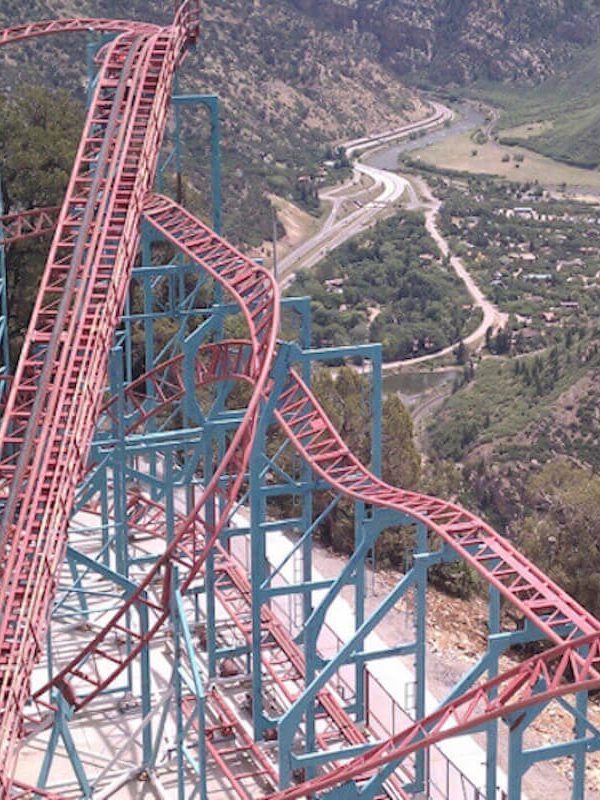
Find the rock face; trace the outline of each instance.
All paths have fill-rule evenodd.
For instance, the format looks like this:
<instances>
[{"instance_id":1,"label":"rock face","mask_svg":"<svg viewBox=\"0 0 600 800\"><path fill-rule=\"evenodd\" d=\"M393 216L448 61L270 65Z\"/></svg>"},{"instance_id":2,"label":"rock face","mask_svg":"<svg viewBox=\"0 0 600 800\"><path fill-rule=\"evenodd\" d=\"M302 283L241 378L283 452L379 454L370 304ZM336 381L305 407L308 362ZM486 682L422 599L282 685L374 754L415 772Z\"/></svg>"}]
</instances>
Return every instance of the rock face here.
<instances>
[{"instance_id":1,"label":"rock face","mask_svg":"<svg viewBox=\"0 0 600 800\"><path fill-rule=\"evenodd\" d=\"M381 57L400 73L420 72L439 83L464 83L478 78L505 81L517 80L535 82L547 76L578 49L592 42L599 35L600 3L583 0L438 0L289 0L298 9L317 18L324 24L338 29L355 28L363 32L373 34L377 41Z\"/></svg>"}]
</instances>

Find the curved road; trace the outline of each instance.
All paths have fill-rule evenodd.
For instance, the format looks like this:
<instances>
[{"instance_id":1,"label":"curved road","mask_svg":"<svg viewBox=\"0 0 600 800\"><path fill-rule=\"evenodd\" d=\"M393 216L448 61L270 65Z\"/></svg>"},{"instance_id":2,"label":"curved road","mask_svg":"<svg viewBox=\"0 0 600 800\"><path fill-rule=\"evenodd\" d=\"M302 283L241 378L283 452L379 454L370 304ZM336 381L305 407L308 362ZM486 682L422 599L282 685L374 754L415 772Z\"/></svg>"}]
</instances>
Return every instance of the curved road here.
<instances>
[{"instance_id":1,"label":"curved road","mask_svg":"<svg viewBox=\"0 0 600 800\"><path fill-rule=\"evenodd\" d=\"M415 177L409 185L409 203L407 207L412 210L424 210L426 228L444 258L450 256L449 263L465 286L474 306L482 310L482 320L475 330L463 339L464 345L475 350L484 342L487 331L490 327L493 331L506 327L509 315L500 311L494 303L485 296L476 283L459 256L451 255L448 243L438 225L438 213L442 204L440 200L433 195L429 186L423 178ZM384 372L407 366L412 366L438 359L452 354L458 343L458 341L442 349L422 356L383 363L382 368ZM420 197L415 190L415 186L419 187Z\"/></svg>"},{"instance_id":2,"label":"curved road","mask_svg":"<svg viewBox=\"0 0 600 800\"><path fill-rule=\"evenodd\" d=\"M330 251L367 228L388 208L398 202L409 186L409 181L393 172L372 167L357 161L354 166L354 176L351 182L341 187L337 186L321 194L321 198L331 201L332 206L329 215L320 231L296 248L278 263L279 284L284 289L291 283L297 271L314 265ZM342 144L349 156L355 155L359 152L376 149L396 139L406 137L413 133L429 130L452 118L453 112L441 104L432 103L432 114L417 122L373 136L348 141ZM363 190L359 182L362 175L369 177L375 185L381 187L381 192L373 199L343 218L338 218L341 205Z\"/></svg>"},{"instance_id":3,"label":"curved road","mask_svg":"<svg viewBox=\"0 0 600 800\"><path fill-rule=\"evenodd\" d=\"M351 182L328 190L320 195L331 203L331 210L323 226L317 234L301 244L280 261L278 268L280 286L284 289L292 282L297 270L313 266L332 250L370 226L407 192L409 209L424 209L426 228L444 258L450 255L450 263L456 274L463 282L475 306L482 310L482 320L476 329L463 340L467 347L475 348L481 345L489 328L496 330L507 325L508 315L500 311L480 290L460 257L450 254L450 248L438 225L437 216L442 203L432 192L423 178L413 178L412 183L398 174L357 161L354 165L354 175ZM343 144L349 156L378 149L383 145L416 132L434 128L453 118L453 111L438 103L432 103L432 113L421 121L373 136L349 141ZM338 219L341 205L363 190L359 180L364 175L382 190L377 196L345 217ZM419 357L384 363L384 371L431 361L452 354L457 342L441 350ZM419 188L420 198L414 187Z\"/></svg>"}]
</instances>

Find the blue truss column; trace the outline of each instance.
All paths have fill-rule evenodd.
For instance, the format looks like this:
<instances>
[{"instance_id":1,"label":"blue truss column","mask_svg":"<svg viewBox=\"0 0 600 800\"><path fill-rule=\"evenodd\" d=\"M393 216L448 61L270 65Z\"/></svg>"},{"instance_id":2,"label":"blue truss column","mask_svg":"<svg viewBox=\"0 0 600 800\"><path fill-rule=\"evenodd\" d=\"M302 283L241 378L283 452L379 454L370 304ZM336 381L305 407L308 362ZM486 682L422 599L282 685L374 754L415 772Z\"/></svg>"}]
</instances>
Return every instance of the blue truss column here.
<instances>
[{"instance_id":1,"label":"blue truss column","mask_svg":"<svg viewBox=\"0 0 600 800\"><path fill-rule=\"evenodd\" d=\"M125 377L128 384L133 382L133 347L132 338L133 328L132 326L131 297L129 292L125 299L125 305L122 323L124 328L124 342L123 342L125 353Z\"/></svg>"},{"instance_id":2,"label":"blue truss column","mask_svg":"<svg viewBox=\"0 0 600 800\"><path fill-rule=\"evenodd\" d=\"M208 673L210 678L216 677L216 652L217 648L216 625L216 607L214 587L215 582L214 559L213 549L211 548L206 559L205 580L206 626ZM205 487L212 479L213 447L213 438L210 424L205 424L202 441L203 447L203 483ZM209 499L204 508L206 529L210 530L215 524L215 504L214 497Z\"/></svg>"},{"instance_id":3,"label":"blue truss column","mask_svg":"<svg viewBox=\"0 0 600 800\"><path fill-rule=\"evenodd\" d=\"M585 783L586 751L582 748L578 748L575 752L573 758L573 773L572 800L583 800L585 793ZM579 692L576 696L576 708L579 713L575 721L575 738L578 740L583 740L587 732L586 722L588 707L588 692Z\"/></svg>"},{"instance_id":4,"label":"blue truss column","mask_svg":"<svg viewBox=\"0 0 600 800\"><path fill-rule=\"evenodd\" d=\"M523 735L528 719L526 714L524 719L519 721L512 727L509 726L509 750L508 773L508 789L507 800L521 800L522 794L522 780L525 769L523 754Z\"/></svg>"},{"instance_id":5,"label":"blue truss column","mask_svg":"<svg viewBox=\"0 0 600 800\"><path fill-rule=\"evenodd\" d=\"M183 634L182 627L185 623L185 617L181 618L184 613L178 586L179 582L178 569L174 564L171 568L170 595L169 602L171 614L170 620L173 632L173 638L175 653L174 673L176 721L177 733L176 744L178 767L178 800L185 800L185 730L182 707L183 691L181 660L182 655L181 638ZM166 535L167 545L173 540L175 529L175 500L173 474L173 452L169 449L164 456L163 474L164 484L165 512ZM165 573L164 580L168 579Z\"/></svg>"},{"instance_id":6,"label":"blue truss column","mask_svg":"<svg viewBox=\"0 0 600 800\"><path fill-rule=\"evenodd\" d=\"M372 440L371 467L374 474L381 477L381 461L382 409L382 352L381 345L375 348L371 357L372 368L371 377L371 405L372 427Z\"/></svg>"},{"instance_id":7,"label":"blue truss column","mask_svg":"<svg viewBox=\"0 0 600 800\"><path fill-rule=\"evenodd\" d=\"M490 585L489 590L488 623L488 645L490 657L488 671L488 680L497 677L499 668L498 659L499 654L496 644L491 642L489 637L496 636L500 633L500 622L501 600L499 590ZM486 751L486 800L496 800L497 787L498 720L493 720L487 724ZM490 693L490 697L494 697L498 694L496 688Z\"/></svg>"},{"instance_id":8,"label":"blue truss column","mask_svg":"<svg viewBox=\"0 0 600 800\"><path fill-rule=\"evenodd\" d=\"M222 207L221 182L220 128L219 99L217 96L209 96L204 102L209 108L211 116L211 165L212 187L213 221L213 227L216 233L222 234Z\"/></svg>"},{"instance_id":9,"label":"blue truss column","mask_svg":"<svg viewBox=\"0 0 600 800\"><path fill-rule=\"evenodd\" d=\"M302 498L302 531L307 531L311 526L313 519L313 492L311 483L312 479L312 471L306 462L302 462L300 469L303 487ZM302 546L302 580L308 586L312 580L313 556L312 558L313 537L311 536L305 539ZM302 594L302 622L306 621L312 612L312 593L308 591Z\"/></svg>"},{"instance_id":10,"label":"blue truss column","mask_svg":"<svg viewBox=\"0 0 600 800\"><path fill-rule=\"evenodd\" d=\"M67 562L71 576L72 586L73 589L76 593L76 600L79 604L84 622L88 622L89 607L82 585L81 577L80 577L77 563L73 558L70 550L67 554Z\"/></svg>"},{"instance_id":11,"label":"blue truss column","mask_svg":"<svg viewBox=\"0 0 600 800\"><path fill-rule=\"evenodd\" d=\"M357 568L354 583L354 626L356 631L362 626L365 620L366 572L366 557ZM355 696L354 700L356 719L361 721L365 719L365 683L364 679L365 659L357 658L354 671L355 679ZM365 508L365 504L361 502L355 502L355 550L364 547L365 533L364 525L368 512ZM364 649L364 640L357 645L360 650Z\"/></svg>"},{"instance_id":12,"label":"blue truss column","mask_svg":"<svg viewBox=\"0 0 600 800\"><path fill-rule=\"evenodd\" d=\"M195 788L189 796L193 799L198 791L199 800L208 800L207 783L207 768L205 740L206 732L206 718L205 713L206 705L205 692L197 662L191 634L186 620L182 597L177 587L177 571L175 567L171 591L171 599L174 652L174 660L173 681L175 698L177 741L178 800L185 800L186 771L185 766L188 760L198 777ZM185 743L186 733L190 727L194 727L193 722L184 718L182 703L185 688L187 694L192 689L195 700L195 709L193 713L198 741L198 760L195 764ZM191 681L187 678L184 683L184 655L187 656Z\"/></svg>"},{"instance_id":13,"label":"blue truss column","mask_svg":"<svg viewBox=\"0 0 600 800\"><path fill-rule=\"evenodd\" d=\"M150 664L150 653L149 644L146 644L143 648L140 655L140 675L141 697L141 713L142 719L147 720L142 732L143 756L143 763L147 766L151 764L153 755L152 732L152 723L150 717L152 709L152 684ZM149 627L148 607L141 603L139 607L140 619L140 634L145 635Z\"/></svg>"},{"instance_id":14,"label":"blue truss column","mask_svg":"<svg viewBox=\"0 0 600 800\"><path fill-rule=\"evenodd\" d=\"M227 430L224 426L217 426L215 431L216 435L217 458L219 463L223 462L227 448L226 438ZM226 506L226 499L220 493L217 499L218 505L217 511L219 516L221 516ZM225 394L221 393L215 404L218 408L214 408L216 412L224 411ZM225 545L228 551L230 551L230 543L228 539Z\"/></svg>"},{"instance_id":15,"label":"blue truss column","mask_svg":"<svg viewBox=\"0 0 600 800\"><path fill-rule=\"evenodd\" d=\"M128 542L127 519L126 454L124 428L125 405L124 390L124 374L123 351L121 347L114 347L111 352L109 367L109 378L111 395L117 398L113 423L113 433L115 444L112 454L113 514L114 531L115 571L124 577L128 577Z\"/></svg>"},{"instance_id":16,"label":"blue truss column","mask_svg":"<svg viewBox=\"0 0 600 800\"><path fill-rule=\"evenodd\" d=\"M181 659L180 648L178 641L180 633L177 627L174 632L175 644L175 672L174 676L175 692L176 725L177 781L177 794L178 800L185 800L185 769L184 750L183 746L185 738L185 726L182 708L183 702L183 684L181 676L180 657Z\"/></svg>"},{"instance_id":17,"label":"blue truss column","mask_svg":"<svg viewBox=\"0 0 600 800\"><path fill-rule=\"evenodd\" d=\"M144 326L145 372L151 371L155 365L154 342L154 319L153 315L154 303L154 296L152 284L152 276L145 272L142 278ZM152 266L152 257L151 253L152 235L149 223L143 219L141 227L141 240L142 266L147 267ZM148 454L148 471L152 478L157 478L157 463L155 450L151 450ZM146 398L154 398L154 386L149 379L146 383ZM153 433L156 429L156 419L152 416L146 423L146 430ZM151 496L153 500L158 500L157 487L153 480L151 486ZM131 341L131 334L128 339Z\"/></svg>"},{"instance_id":18,"label":"blue truss column","mask_svg":"<svg viewBox=\"0 0 600 800\"><path fill-rule=\"evenodd\" d=\"M282 298L282 308L292 308L300 317L299 347L303 350L309 349L311 345L311 326L312 314L310 297L300 298ZM313 476L312 469L306 461L302 460L300 467L300 479L303 487L301 497L302 507L301 520L302 532L308 531L313 524L314 505L313 500ZM304 539L301 547L302 569L302 580L307 585L311 583L313 563L312 551L313 547L313 535ZM312 613L312 592L308 591L301 594L302 606L302 622L306 621ZM302 378L309 388L311 384L311 361L305 357L301 363Z\"/></svg>"},{"instance_id":19,"label":"blue truss column","mask_svg":"<svg viewBox=\"0 0 600 800\"><path fill-rule=\"evenodd\" d=\"M69 727L69 723L73 715L73 709L63 694L59 691L53 691L52 696L52 702L56 707L50 739L46 749L37 785L43 787L47 781L58 744L62 740L69 761L80 785L82 796L86 798L91 796L91 789L86 774L85 768L74 742ZM113 582L127 594L132 593L135 589L135 584L115 572L101 563L69 546L66 553L70 563L77 565L85 572L94 572ZM51 628L49 625L47 635L48 661L48 678L52 681L52 643ZM131 683L123 688L130 689Z\"/></svg>"},{"instance_id":20,"label":"blue truss column","mask_svg":"<svg viewBox=\"0 0 600 800\"><path fill-rule=\"evenodd\" d=\"M318 674L280 719L279 726L279 772L281 788L286 788L289 784L291 769L294 764L306 767L334 758L334 754L328 753L324 756L320 753L308 753L301 756L294 754L292 746L296 732L301 724L303 717L313 712L318 693L344 664L348 663L361 644L395 605L415 584L416 574L412 569L398 582L394 588L372 613L362 626L346 641L336 655L322 666ZM413 643L391 650L386 650L379 657L387 657L391 655L405 655L414 651ZM368 744L350 748L351 752L344 750L344 757L358 754ZM371 659L378 654L371 654ZM375 776L372 780L376 780L379 776Z\"/></svg>"},{"instance_id":21,"label":"blue truss column","mask_svg":"<svg viewBox=\"0 0 600 800\"><path fill-rule=\"evenodd\" d=\"M522 777L534 763L570 756L574 761L574 769L570 797L574 800L585 800L585 763L584 758L585 754L600 749L600 739L597 728L587 719L587 699L584 692L577 696L575 706L563 699L557 700L574 718L574 738L570 741L563 742L526 750L522 750L522 735L548 703L541 703L526 710L514 714L507 721L512 734L517 733L517 741L510 741L509 778L509 800L518 800L520 796ZM537 689L541 692L548 686L546 679L540 678Z\"/></svg>"},{"instance_id":22,"label":"blue truss column","mask_svg":"<svg viewBox=\"0 0 600 800\"><path fill-rule=\"evenodd\" d=\"M127 490L125 429L124 364L122 347L113 347L109 361L109 380L111 395L117 399L114 409L114 418L112 424L112 432L115 442L112 454L112 491L113 503L112 520L114 528L114 568L116 573L127 580L129 573L129 552L127 506ZM127 666L127 687L130 692L133 685L133 664ZM127 611L127 626L131 626L131 611ZM131 639L128 635L127 650L131 649Z\"/></svg>"},{"instance_id":23,"label":"blue truss column","mask_svg":"<svg viewBox=\"0 0 600 800\"><path fill-rule=\"evenodd\" d=\"M273 382L269 398L260 410L260 418L255 435L249 461L250 544L251 550L251 562L250 577L252 596L252 637L251 666L254 738L260 740L265 730L273 726L273 721L268 719L263 709L263 678L261 666L261 613L263 605L269 603L270 595L267 585L268 565L266 546L266 532L268 528L266 521L266 494L263 490L263 469L268 460L266 454L266 440L268 427L272 421L274 408L289 371L289 348L282 344L271 373ZM280 747L286 746L280 739ZM307 670L312 667L307 664Z\"/></svg>"},{"instance_id":24,"label":"blue truss column","mask_svg":"<svg viewBox=\"0 0 600 800\"><path fill-rule=\"evenodd\" d=\"M302 500L302 519L303 531L307 531L312 524L314 507L312 483L313 477L312 471L308 463L303 461L301 467L303 485L309 489L304 489ZM300 331L300 347L307 350L311 344L311 319L312 315L310 299L306 298L293 299L289 302L297 301L294 306L300 315L301 320ZM302 549L303 581L308 584L312 579L312 543L313 537L311 536L304 541ZM302 617L303 623L309 618L312 612L312 594L307 592L302 597ZM311 365L309 360L304 359L302 363L302 377L309 388L311 384Z\"/></svg>"},{"instance_id":25,"label":"blue truss column","mask_svg":"<svg viewBox=\"0 0 600 800\"><path fill-rule=\"evenodd\" d=\"M109 544L111 536L110 531L112 522L110 514L110 504L107 469L105 464L102 466L100 478L100 499L102 552L101 557L103 565L109 568L110 564L110 546Z\"/></svg>"},{"instance_id":26,"label":"blue truss column","mask_svg":"<svg viewBox=\"0 0 600 800\"><path fill-rule=\"evenodd\" d=\"M84 767L72 738L68 723L73 715L73 709L58 691L54 698L57 708L55 712L53 727L45 753L37 784L41 789L46 785L58 743L62 739L70 762L84 798L90 797L92 791L86 775Z\"/></svg>"},{"instance_id":27,"label":"blue truss column","mask_svg":"<svg viewBox=\"0 0 600 800\"><path fill-rule=\"evenodd\" d=\"M252 607L252 700L254 736L256 740L260 741L269 724L264 713L263 700L261 658L261 615L263 603L267 601L263 587L267 577L266 533L262 524L266 516L266 500L262 490L262 473L265 436L263 426L259 426L252 448L249 464L249 473L250 487L249 491L251 567L250 574L253 600Z\"/></svg>"},{"instance_id":28,"label":"blue truss column","mask_svg":"<svg viewBox=\"0 0 600 800\"><path fill-rule=\"evenodd\" d=\"M427 528L423 523L417 523L416 528L416 543L414 561L414 567L416 571L415 628L415 719L424 719L426 712L426 654L427 650L426 635L427 601L427 579L429 554ZM421 750L415 755L415 787L417 791L424 791L426 776L426 752Z\"/></svg>"},{"instance_id":29,"label":"blue truss column","mask_svg":"<svg viewBox=\"0 0 600 800\"><path fill-rule=\"evenodd\" d=\"M142 718L148 720L142 734L144 765L149 766L153 763L154 753L152 734L152 724L149 718L152 710L152 675L150 661L150 648L147 644L143 649L140 656L140 679ZM175 488L173 464L173 449L167 448L164 453L163 462L163 474L162 478L165 509L165 531L167 544L172 541L175 531ZM149 626L148 608L144 605L139 605L141 634L146 632ZM172 588L177 586L177 571L173 568ZM171 602L171 611L175 607ZM173 614L171 620L173 624Z\"/></svg>"}]
</instances>

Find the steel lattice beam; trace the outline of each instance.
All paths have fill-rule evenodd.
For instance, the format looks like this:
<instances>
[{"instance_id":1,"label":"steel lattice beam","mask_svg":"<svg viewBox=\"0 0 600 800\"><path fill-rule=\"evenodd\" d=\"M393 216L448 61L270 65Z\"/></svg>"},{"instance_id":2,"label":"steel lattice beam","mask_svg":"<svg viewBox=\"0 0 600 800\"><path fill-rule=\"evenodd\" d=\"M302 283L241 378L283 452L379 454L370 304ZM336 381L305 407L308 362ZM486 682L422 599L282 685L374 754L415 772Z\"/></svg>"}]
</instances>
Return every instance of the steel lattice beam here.
<instances>
[{"instance_id":1,"label":"steel lattice beam","mask_svg":"<svg viewBox=\"0 0 600 800\"><path fill-rule=\"evenodd\" d=\"M272 794L268 800L290 800L309 796L355 779L364 781L375 772L389 764L398 762L410 754L444 740L469 732L494 719L508 718L533 706L542 705L550 700L569 694L594 691L600 688L600 634L595 634L573 642L568 642L529 660L466 693L453 702L442 706L436 711L398 734L385 743L374 746L369 752L332 773L288 790ZM583 661L580 656L585 650L586 654Z\"/></svg>"},{"instance_id":2,"label":"steel lattice beam","mask_svg":"<svg viewBox=\"0 0 600 800\"><path fill-rule=\"evenodd\" d=\"M1 230L0 238L6 246L18 241L45 235L54 231L57 224L60 207L49 207L22 211L17 213L6 215L0 217L0 225Z\"/></svg>"},{"instance_id":3,"label":"steel lattice beam","mask_svg":"<svg viewBox=\"0 0 600 800\"><path fill-rule=\"evenodd\" d=\"M47 20L10 27L0 31L0 46L43 36L64 33L75 33L95 31L103 33L112 33L116 34L136 32L142 34L150 34L155 33L159 30L158 26L145 23L139 23L129 20L122 20L87 18L69 18L71 19Z\"/></svg>"}]
</instances>

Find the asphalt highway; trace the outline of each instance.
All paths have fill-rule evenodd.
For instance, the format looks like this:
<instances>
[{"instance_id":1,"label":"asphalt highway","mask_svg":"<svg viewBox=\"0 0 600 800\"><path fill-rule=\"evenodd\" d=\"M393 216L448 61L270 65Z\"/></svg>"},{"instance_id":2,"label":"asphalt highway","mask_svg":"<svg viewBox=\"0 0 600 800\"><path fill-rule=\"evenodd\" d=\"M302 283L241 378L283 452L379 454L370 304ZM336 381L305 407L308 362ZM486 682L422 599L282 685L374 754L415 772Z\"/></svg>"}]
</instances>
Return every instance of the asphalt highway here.
<instances>
[{"instance_id":1,"label":"asphalt highway","mask_svg":"<svg viewBox=\"0 0 600 800\"><path fill-rule=\"evenodd\" d=\"M312 237L301 244L280 261L278 267L279 283L284 290L293 280L298 270L312 267L331 251L368 228L393 207L406 195L407 208L424 210L426 228L436 243L442 256L450 256L450 263L456 274L463 282L475 306L482 310L482 321L476 329L463 340L467 347L476 348L483 343L487 329L497 330L505 325L508 317L497 308L481 291L459 257L450 254L449 246L437 224L440 202L433 194L424 180L414 178L412 183L396 172L371 166L358 159L354 162L353 180L342 186L338 186L321 193L321 198L331 204L328 216L320 230ZM362 153L371 153L392 142L417 132L430 130L454 119L452 110L434 101L430 115L422 120L397 129L342 143L349 157ZM383 364L384 371L394 370L401 366L423 363L452 354L457 342L442 350L414 358ZM356 201L357 209L344 216L342 210L344 205L364 192L363 177L371 181L378 193L365 203ZM415 184L419 187L420 197L415 190Z\"/></svg>"},{"instance_id":2,"label":"asphalt highway","mask_svg":"<svg viewBox=\"0 0 600 800\"><path fill-rule=\"evenodd\" d=\"M322 192L321 198L331 203L330 213L319 232L296 248L278 263L279 282L284 289L291 283L297 271L314 265L329 252L372 225L378 218L399 201L411 185L406 179L393 172L372 167L357 160L354 165L354 175L351 183ZM372 136L348 141L342 144L348 156L352 157L364 151L370 151L397 139L406 137L413 133L428 130L439 125L452 118L453 112L441 104L433 103L431 114L420 121ZM368 176L380 191L375 197L346 216L340 216L341 205L362 190L360 176Z\"/></svg>"}]
</instances>

